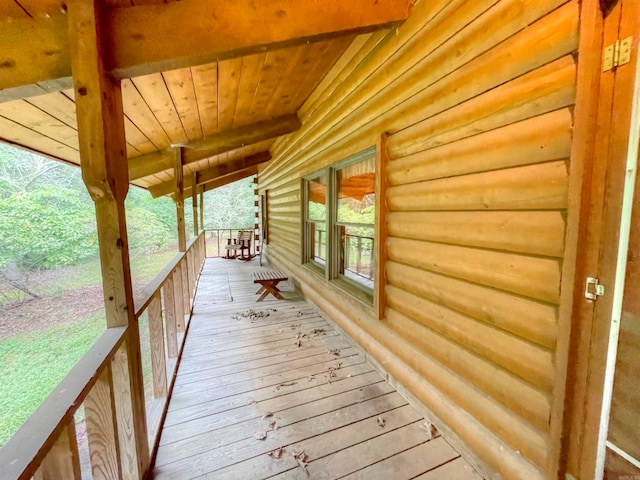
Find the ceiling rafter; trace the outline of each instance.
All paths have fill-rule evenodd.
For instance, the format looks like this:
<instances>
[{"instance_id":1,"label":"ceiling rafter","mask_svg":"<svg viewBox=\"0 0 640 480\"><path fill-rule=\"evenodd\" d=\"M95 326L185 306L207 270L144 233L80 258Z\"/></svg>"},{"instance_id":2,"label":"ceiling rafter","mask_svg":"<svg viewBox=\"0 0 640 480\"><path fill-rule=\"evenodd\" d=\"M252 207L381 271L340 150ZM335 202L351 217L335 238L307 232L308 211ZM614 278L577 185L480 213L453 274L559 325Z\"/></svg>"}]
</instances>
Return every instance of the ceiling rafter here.
<instances>
[{"instance_id":1,"label":"ceiling rafter","mask_svg":"<svg viewBox=\"0 0 640 480\"><path fill-rule=\"evenodd\" d=\"M111 75L120 79L209 63L215 61L340 36L346 33L362 33L393 25L405 20L409 12L408 0L324 0L320 3L316 0L271 0L267 2L240 0L225 3L222 9L213 9L210 3L193 0L184 0L180 2L115 8L104 12L103 40L110 45L105 63ZM56 82L67 88L71 70L66 16L60 15L46 18L26 18L0 23L3 34L0 39L0 90L4 99L26 94L25 87L34 84L46 84L48 89L56 89ZM166 34L173 31L190 32L175 42L175 36Z\"/></svg>"},{"instance_id":2,"label":"ceiling rafter","mask_svg":"<svg viewBox=\"0 0 640 480\"><path fill-rule=\"evenodd\" d=\"M301 124L297 116L292 114L222 132L180 146L183 150L183 166L249 145L281 136L298 130ZM149 176L173 168L173 155L172 148L129 159L129 177L130 181Z\"/></svg>"},{"instance_id":3,"label":"ceiling rafter","mask_svg":"<svg viewBox=\"0 0 640 480\"><path fill-rule=\"evenodd\" d=\"M232 175L237 172L252 168L271 159L271 154L267 151L226 162L195 173L197 185L207 185L208 183L215 182L226 176ZM168 181L157 185L152 186L148 189L154 198L171 194L175 191L175 181ZM185 198L187 195L186 191L193 186L193 175L184 176L183 184L185 192Z\"/></svg>"},{"instance_id":4,"label":"ceiling rafter","mask_svg":"<svg viewBox=\"0 0 640 480\"><path fill-rule=\"evenodd\" d=\"M235 172L231 174L220 177L214 181L204 184L203 187L205 192L210 191L214 189L243 179L258 174L258 166L252 166ZM191 189L188 189L187 193L190 195L191 193Z\"/></svg>"}]
</instances>

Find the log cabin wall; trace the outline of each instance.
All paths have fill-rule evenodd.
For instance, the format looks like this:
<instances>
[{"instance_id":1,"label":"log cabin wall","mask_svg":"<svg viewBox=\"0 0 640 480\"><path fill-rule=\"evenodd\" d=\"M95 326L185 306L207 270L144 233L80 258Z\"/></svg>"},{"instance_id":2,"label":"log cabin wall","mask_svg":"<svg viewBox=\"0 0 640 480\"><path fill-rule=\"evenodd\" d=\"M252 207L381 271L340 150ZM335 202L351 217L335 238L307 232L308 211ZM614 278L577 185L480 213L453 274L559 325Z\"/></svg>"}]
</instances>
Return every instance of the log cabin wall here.
<instances>
[{"instance_id":1,"label":"log cabin wall","mask_svg":"<svg viewBox=\"0 0 640 480\"><path fill-rule=\"evenodd\" d=\"M498 478L557 478L561 400L564 366L555 365L567 214L570 156L575 94L580 7L577 1L541 0L463 1L423 0L414 5L408 21L395 31L358 36L299 112L303 128L273 144L273 160L259 171L259 188L269 193L269 259L300 282L302 290L414 394L451 434L466 444L482 470ZM386 308L381 322L372 311L301 265L301 178L378 142L382 132L388 132L388 156L387 179Z\"/></svg>"}]
</instances>

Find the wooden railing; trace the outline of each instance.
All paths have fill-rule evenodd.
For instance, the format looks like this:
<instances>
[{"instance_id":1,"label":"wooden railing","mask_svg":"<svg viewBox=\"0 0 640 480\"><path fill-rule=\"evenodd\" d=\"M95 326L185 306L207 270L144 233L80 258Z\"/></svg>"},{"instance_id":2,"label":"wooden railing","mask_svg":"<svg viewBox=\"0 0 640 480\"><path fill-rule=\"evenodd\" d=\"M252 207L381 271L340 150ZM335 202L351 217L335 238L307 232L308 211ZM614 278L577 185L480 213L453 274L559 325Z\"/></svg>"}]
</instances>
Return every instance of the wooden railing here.
<instances>
[{"instance_id":1,"label":"wooden railing","mask_svg":"<svg viewBox=\"0 0 640 480\"><path fill-rule=\"evenodd\" d=\"M131 335L130 326L107 329L36 411L0 451L0 475L2 479L69 480L81 480L83 469L90 468L94 479L140 479L149 467L149 455L140 455L131 439L133 416L132 405L136 404L131 395L127 342L141 341L139 335ZM147 400L146 417L149 446L152 452L159 440L160 428L166 410L174 376L191 312L192 301L205 254L204 234L202 233L188 244L187 251L177 255L148 286L144 300L136 306L136 317L140 326L144 314L148 320L148 333L151 364L149 368L152 386L152 398ZM86 429L86 435L77 435L78 431ZM85 418L78 419L83 409ZM83 423L83 429L76 428Z\"/></svg>"},{"instance_id":2,"label":"wooden railing","mask_svg":"<svg viewBox=\"0 0 640 480\"><path fill-rule=\"evenodd\" d=\"M255 227L250 227L237 229L219 228L208 228L203 231L205 231L207 248L207 256L211 258L224 257L227 252L225 247L228 243L229 239L237 238L238 231L243 230L247 230L255 232ZM253 255L257 253L255 234L252 237L250 248L250 254Z\"/></svg>"}]
</instances>

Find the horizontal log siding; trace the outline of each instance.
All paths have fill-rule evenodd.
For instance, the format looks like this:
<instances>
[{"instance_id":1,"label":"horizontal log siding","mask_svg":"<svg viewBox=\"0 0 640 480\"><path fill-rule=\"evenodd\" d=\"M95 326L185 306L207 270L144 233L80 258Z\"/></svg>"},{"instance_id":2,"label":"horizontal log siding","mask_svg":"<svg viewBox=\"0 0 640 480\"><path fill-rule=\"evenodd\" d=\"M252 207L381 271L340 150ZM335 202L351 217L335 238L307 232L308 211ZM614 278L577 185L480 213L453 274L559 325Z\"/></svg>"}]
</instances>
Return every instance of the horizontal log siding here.
<instances>
[{"instance_id":1,"label":"horizontal log siding","mask_svg":"<svg viewBox=\"0 0 640 480\"><path fill-rule=\"evenodd\" d=\"M409 19L397 31L360 36L300 111L302 129L276 141L272 149L273 158L259 173L260 189L268 189L272 259L324 298L349 298L301 266L301 178L375 143L382 132L388 132L387 255L386 313L384 321L376 323L370 308L351 303L342 316L404 362L398 369L411 368L482 427L494 433L516 455L493 455L469 434L471 430L446 413L456 410L434 406L433 397L419 386L406 386L472 449L480 461L506 478L554 478L553 465L548 466L549 428L556 376L554 365L566 218L578 37L579 2L557 0L418 1ZM411 351L420 351L420 361L414 360Z\"/></svg>"}]
</instances>

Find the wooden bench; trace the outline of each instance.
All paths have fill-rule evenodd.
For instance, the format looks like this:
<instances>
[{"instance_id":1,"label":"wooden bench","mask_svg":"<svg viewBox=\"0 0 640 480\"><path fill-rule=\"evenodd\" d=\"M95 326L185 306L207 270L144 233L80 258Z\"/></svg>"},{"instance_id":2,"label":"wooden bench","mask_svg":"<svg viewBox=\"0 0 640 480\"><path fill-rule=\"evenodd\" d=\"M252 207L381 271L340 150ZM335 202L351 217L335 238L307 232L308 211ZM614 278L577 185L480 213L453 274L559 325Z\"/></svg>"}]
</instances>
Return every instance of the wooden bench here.
<instances>
[{"instance_id":1,"label":"wooden bench","mask_svg":"<svg viewBox=\"0 0 640 480\"><path fill-rule=\"evenodd\" d=\"M277 298L282 300L283 298L277 286L279 282L288 280L288 277L283 273L277 270L261 270L253 273L253 283L262 285L256 294L263 294L258 298L257 302L263 301L267 295L271 293L273 295Z\"/></svg>"}]
</instances>

